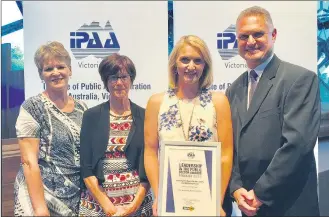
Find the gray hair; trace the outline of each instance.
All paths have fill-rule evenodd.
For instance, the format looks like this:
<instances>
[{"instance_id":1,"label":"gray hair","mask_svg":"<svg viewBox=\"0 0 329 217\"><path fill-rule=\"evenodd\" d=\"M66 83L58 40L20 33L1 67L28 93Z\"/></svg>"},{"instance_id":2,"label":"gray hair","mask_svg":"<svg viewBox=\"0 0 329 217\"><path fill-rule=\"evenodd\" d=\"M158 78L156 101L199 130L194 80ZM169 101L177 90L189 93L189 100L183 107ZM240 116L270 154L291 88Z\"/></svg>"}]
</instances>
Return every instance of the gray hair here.
<instances>
[{"instance_id":1,"label":"gray hair","mask_svg":"<svg viewBox=\"0 0 329 217\"><path fill-rule=\"evenodd\" d=\"M241 12L240 13L236 21L236 25L238 25L238 22L243 18L249 16L262 16L264 18L267 25L270 29L273 29L274 27L270 13L265 9L261 7L257 6L253 6L253 7L248 8L244 10Z\"/></svg>"}]
</instances>

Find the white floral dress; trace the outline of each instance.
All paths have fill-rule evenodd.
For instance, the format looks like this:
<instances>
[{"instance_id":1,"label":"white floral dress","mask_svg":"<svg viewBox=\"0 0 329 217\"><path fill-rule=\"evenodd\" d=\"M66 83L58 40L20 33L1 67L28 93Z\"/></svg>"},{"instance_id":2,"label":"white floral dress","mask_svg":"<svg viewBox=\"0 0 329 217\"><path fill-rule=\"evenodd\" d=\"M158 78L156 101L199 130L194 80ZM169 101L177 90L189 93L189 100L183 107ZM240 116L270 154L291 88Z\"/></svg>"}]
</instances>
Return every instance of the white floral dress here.
<instances>
[{"instance_id":1,"label":"white floral dress","mask_svg":"<svg viewBox=\"0 0 329 217\"><path fill-rule=\"evenodd\" d=\"M159 142L164 141L195 141L202 142L206 141L211 142L218 142L217 130L216 111L212 99L212 93L207 89L203 89L197 97L191 100L182 100L178 99L173 89L169 89L165 94L159 111L158 122Z\"/></svg>"}]
</instances>

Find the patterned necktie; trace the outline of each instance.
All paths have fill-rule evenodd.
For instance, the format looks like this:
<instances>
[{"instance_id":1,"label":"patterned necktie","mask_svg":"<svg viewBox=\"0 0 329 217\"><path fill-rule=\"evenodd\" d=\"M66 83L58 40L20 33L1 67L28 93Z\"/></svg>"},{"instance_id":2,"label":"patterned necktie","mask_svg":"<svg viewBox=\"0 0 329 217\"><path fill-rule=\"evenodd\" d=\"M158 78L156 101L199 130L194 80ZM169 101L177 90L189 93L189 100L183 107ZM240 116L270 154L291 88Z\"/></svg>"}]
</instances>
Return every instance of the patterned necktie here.
<instances>
[{"instance_id":1,"label":"patterned necktie","mask_svg":"<svg viewBox=\"0 0 329 217\"><path fill-rule=\"evenodd\" d=\"M250 73L250 85L249 100L248 109L250 106L250 104L256 88L257 86L257 80L258 76L256 72L253 70L251 70Z\"/></svg>"}]
</instances>

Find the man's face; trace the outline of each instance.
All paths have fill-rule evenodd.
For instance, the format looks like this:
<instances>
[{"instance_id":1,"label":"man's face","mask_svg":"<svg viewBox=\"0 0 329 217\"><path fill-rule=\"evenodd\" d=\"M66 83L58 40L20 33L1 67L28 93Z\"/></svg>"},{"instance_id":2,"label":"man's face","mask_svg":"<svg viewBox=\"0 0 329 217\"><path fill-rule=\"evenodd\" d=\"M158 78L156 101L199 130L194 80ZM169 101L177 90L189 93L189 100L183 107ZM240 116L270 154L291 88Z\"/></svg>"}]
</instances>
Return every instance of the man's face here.
<instances>
[{"instance_id":1,"label":"man's face","mask_svg":"<svg viewBox=\"0 0 329 217\"><path fill-rule=\"evenodd\" d=\"M276 29L266 24L265 18L263 16L252 15L243 17L238 21L236 30L237 32L238 47L240 56L245 59L247 64L249 68L253 69L265 61L273 52L273 48L276 38L276 33L277 35Z\"/></svg>"}]
</instances>

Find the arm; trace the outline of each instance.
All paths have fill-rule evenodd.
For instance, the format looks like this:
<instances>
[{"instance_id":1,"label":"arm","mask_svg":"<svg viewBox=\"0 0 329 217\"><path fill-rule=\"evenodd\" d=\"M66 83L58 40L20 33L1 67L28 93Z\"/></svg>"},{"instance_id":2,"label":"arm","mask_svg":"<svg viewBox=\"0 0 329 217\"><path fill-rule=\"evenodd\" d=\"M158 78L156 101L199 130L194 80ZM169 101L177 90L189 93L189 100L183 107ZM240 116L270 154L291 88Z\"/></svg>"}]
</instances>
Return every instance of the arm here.
<instances>
[{"instance_id":1,"label":"arm","mask_svg":"<svg viewBox=\"0 0 329 217\"><path fill-rule=\"evenodd\" d=\"M117 211L115 207L108 197L105 191L99 186L98 179L94 176L90 176L84 179L86 186L96 200L100 205L104 211L104 213L108 215L113 216L116 212Z\"/></svg>"},{"instance_id":2,"label":"arm","mask_svg":"<svg viewBox=\"0 0 329 217\"><path fill-rule=\"evenodd\" d=\"M270 164L267 169L255 184L254 189L255 195L265 204L269 206L273 205L275 192L281 191L280 187L285 185L294 175L296 168L298 168L304 157L312 154L316 141L320 125L320 105L319 94L318 79L315 73L302 73L296 80L291 87L286 97L282 116L283 114L282 137L284 142L281 148L277 150Z\"/></svg>"},{"instance_id":3,"label":"arm","mask_svg":"<svg viewBox=\"0 0 329 217\"><path fill-rule=\"evenodd\" d=\"M147 192L148 192L150 188L149 183L141 182L139 186L139 188L136 194L135 199L134 201L136 205L135 204L136 208L135 211L139 208L143 201Z\"/></svg>"},{"instance_id":4,"label":"arm","mask_svg":"<svg viewBox=\"0 0 329 217\"><path fill-rule=\"evenodd\" d=\"M96 200L100 205L106 214L112 215L116 213L116 209L110 200L107 196L106 192L102 189L99 186L98 180L93 173L92 166L92 155L93 155L91 147L92 143L91 138L92 127L94 126L93 119L90 114L90 110L84 113L82 123L80 135L80 155L81 171L81 175L86 186Z\"/></svg>"},{"instance_id":5,"label":"arm","mask_svg":"<svg viewBox=\"0 0 329 217\"><path fill-rule=\"evenodd\" d=\"M249 205L248 202L252 200L254 198L249 195L247 190L243 187L240 175L239 167L238 163L237 146L235 139L234 130L233 132L233 167L230 181L229 182L229 192L236 202L240 210L249 216L253 216L256 212L256 208ZM231 88L229 87L226 91L226 95L229 101L231 101Z\"/></svg>"},{"instance_id":6,"label":"arm","mask_svg":"<svg viewBox=\"0 0 329 217\"><path fill-rule=\"evenodd\" d=\"M217 123L217 132L219 140L221 143L221 178L222 176L221 183L221 205L224 199L227 187L231 176L233 156L233 137L232 124L230 106L226 96L219 92L215 92L217 93L213 93L213 99L216 111Z\"/></svg>"},{"instance_id":7,"label":"arm","mask_svg":"<svg viewBox=\"0 0 329 217\"><path fill-rule=\"evenodd\" d=\"M93 153L91 147L92 137L91 133L92 131L91 127L95 124L91 121L94 120L90 117L91 115L90 114L91 110L86 110L83 115L81 128L80 135L80 160L81 172L81 176L83 179L88 177L90 176L94 176L92 166L92 157Z\"/></svg>"},{"instance_id":8,"label":"arm","mask_svg":"<svg viewBox=\"0 0 329 217\"><path fill-rule=\"evenodd\" d=\"M136 212L139 208L143 202L146 195L150 188L150 185L146 176L144 165L144 145L143 147L140 154L139 163L139 167L138 171L140 179L140 184L137 192L135 196L134 200L128 208L127 212L123 215L129 215Z\"/></svg>"},{"instance_id":9,"label":"arm","mask_svg":"<svg viewBox=\"0 0 329 217\"><path fill-rule=\"evenodd\" d=\"M38 117L40 117L40 110L36 109L38 107L33 100L27 99L22 105L20 109L19 115L16 122L16 132L20 149L22 166L25 179L29 195L35 216L49 216L50 214L46 202L44 195L44 188L43 184L40 170L38 162L38 158L40 142L40 126Z\"/></svg>"},{"instance_id":10,"label":"arm","mask_svg":"<svg viewBox=\"0 0 329 217\"><path fill-rule=\"evenodd\" d=\"M19 138L18 141L20 149L21 155L21 160L23 167L24 174L29 194L34 212L35 216L50 216L50 214L45 200L44 193L44 189L38 161L39 144L40 140L39 138Z\"/></svg>"},{"instance_id":11,"label":"arm","mask_svg":"<svg viewBox=\"0 0 329 217\"><path fill-rule=\"evenodd\" d=\"M134 201L132 203L128 205L126 210L119 216L130 216L130 215L135 213L139 208L143 202L146 194L149 190L149 183L147 183L143 182L145 183L140 183L137 193L136 193Z\"/></svg>"},{"instance_id":12,"label":"arm","mask_svg":"<svg viewBox=\"0 0 329 217\"><path fill-rule=\"evenodd\" d=\"M154 201L157 202L158 197L159 177L158 148L159 144L158 137L158 115L163 96L163 94L157 94L152 96L149 100L147 105L145 114L144 131L145 146L144 157L144 164L147 177L150 183L155 197Z\"/></svg>"}]
</instances>

